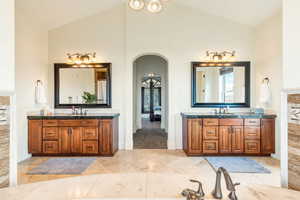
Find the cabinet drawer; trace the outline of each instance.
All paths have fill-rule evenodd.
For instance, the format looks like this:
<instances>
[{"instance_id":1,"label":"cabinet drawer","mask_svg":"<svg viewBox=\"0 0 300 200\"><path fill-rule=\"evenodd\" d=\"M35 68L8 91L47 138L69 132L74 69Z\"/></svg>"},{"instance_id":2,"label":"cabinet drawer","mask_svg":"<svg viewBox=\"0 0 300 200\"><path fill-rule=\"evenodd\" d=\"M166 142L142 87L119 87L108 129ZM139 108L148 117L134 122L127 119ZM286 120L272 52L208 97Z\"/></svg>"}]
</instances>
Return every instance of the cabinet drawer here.
<instances>
[{"instance_id":1,"label":"cabinet drawer","mask_svg":"<svg viewBox=\"0 0 300 200\"><path fill-rule=\"evenodd\" d=\"M83 130L83 139L86 140L98 140L98 128L94 127L84 127Z\"/></svg>"},{"instance_id":2,"label":"cabinet drawer","mask_svg":"<svg viewBox=\"0 0 300 200\"><path fill-rule=\"evenodd\" d=\"M204 119L203 121L203 125L206 126L218 126L219 122L219 120L217 119Z\"/></svg>"},{"instance_id":3,"label":"cabinet drawer","mask_svg":"<svg viewBox=\"0 0 300 200\"><path fill-rule=\"evenodd\" d=\"M58 126L58 121L56 120L43 120L43 126L46 127L53 127Z\"/></svg>"},{"instance_id":4,"label":"cabinet drawer","mask_svg":"<svg viewBox=\"0 0 300 200\"><path fill-rule=\"evenodd\" d=\"M221 126L243 126L244 122L243 124L243 119L220 119L219 123L220 123Z\"/></svg>"},{"instance_id":5,"label":"cabinet drawer","mask_svg":"<svg viewBox=\"0 0 300 200\"><path fill-rule=\"evenodd\" d=\"M260 147L261 143L260 145L260 140L245 140L245 153L250 154L259 154L261 152Z\"/></svg>"},{"instance_id":6,"label":"cabinet drawer","mask_svg":"<svg viewBox=\"0 0 300 200\"><path fill-rule=\"evenodd\" d=\"M59 153L59 146L58 141L44 141L43 144L43 153L50 154L54 154Z\"/></svg>"},{"instance_id":7,"label":"cabinet drawer","mask_svg":"<svg viewBox=\"0 0 300 200\"><path fill-rule=\"evenodd\" d=\"M83 153L86 154L98 154L98 141L83 141Z\"/></svg>"},{"instance_id":8,"label":"cabinet drawer","mask_svg":"<svg viewBox=\"0 0 300 200\"><path fill-rule=\"evenodd\" d=\"M56 127L45 127L47 128L43 128L43 140L58 140L59 135L58 132L58 128Z\"/></svg>"},{"instance_id":9,"label":"cabinet drawer","mask_svg":"<svg viewBox=\"0 0 300 200\"><path fill-rule=\"evenodd\" d=\"M218 141L216 140L205 140L207 141L203 141L203 153L206 154L215 154L219 153L218 145Z\"/></svg>"},{"instance_id":10,"label":"cabinet drawer","mask_svg":"<svg viewBox=\"0 0 300 200\"><path fill-rule=\"evenodd\" d=\"M64 127L74 127L81 126L81 120L59 120L58 123L59 126Z\"/></svg>"},{"instance_id":11,"label":"cabinet drawer","mask_svg":"<svg viewBox=\"0 0 300 200\"><path fill-rule=\"evenodd\" d=\"M216 126L204 126L203 129L203 139L206 140L218 140L219 138L219 133L218 128L220 127Z\"/></svg>"},{"instance_id":12,"label":"cabinet drawer","mask_svg":"<svg viewBox=\"0 0 300 200\"><path fill-rule=\"evenodd\" d=\"M244 131L244 135L245 139L256 140L254 139L260 140L261 134L260 127L250 126L245 126Z\"/></svg>"},{"instance_id":13,"label":"cabinet drawer","mask_svg":"<svg viewBox=\"0 0 300 200\"><path fill-rule=\"evenodd\" d=\"M245 126L260 126L260 119L245 119Z\"/></svg>"},{"instance_id":14,"label":"cabinet drawer","mask_svg":"<svg viewBox=\"0 0 300 200\"><path fill-rule=\"evenodd\" d=\"M98 124L98 120L81 120L81 126L98 126L99 122Z\"/></svg>"}]
</instances>

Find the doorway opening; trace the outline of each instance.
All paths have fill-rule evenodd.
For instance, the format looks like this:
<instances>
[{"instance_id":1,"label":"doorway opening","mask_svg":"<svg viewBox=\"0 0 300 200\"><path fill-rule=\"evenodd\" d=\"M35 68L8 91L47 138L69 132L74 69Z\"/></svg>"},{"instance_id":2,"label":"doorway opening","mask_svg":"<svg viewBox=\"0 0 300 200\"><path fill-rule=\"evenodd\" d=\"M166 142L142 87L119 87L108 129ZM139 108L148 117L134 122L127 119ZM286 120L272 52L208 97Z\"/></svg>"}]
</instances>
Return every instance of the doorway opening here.
<instances>
[{"instance_id":1,"label":"doorway opening","mask_svg":"<svg viewBox=\"0 0 300 200\"><path fill-rule=\"evenodd\" d=\"M160 56L156 55L143 55L136 59L133 64L133 128L134 132L133 135L133 147L136 149L167 149L167 144L168 136L167 132L168 128L168 82L167 78L168 70L168 64L167 60Z\"/></svg>"}]
</instances>

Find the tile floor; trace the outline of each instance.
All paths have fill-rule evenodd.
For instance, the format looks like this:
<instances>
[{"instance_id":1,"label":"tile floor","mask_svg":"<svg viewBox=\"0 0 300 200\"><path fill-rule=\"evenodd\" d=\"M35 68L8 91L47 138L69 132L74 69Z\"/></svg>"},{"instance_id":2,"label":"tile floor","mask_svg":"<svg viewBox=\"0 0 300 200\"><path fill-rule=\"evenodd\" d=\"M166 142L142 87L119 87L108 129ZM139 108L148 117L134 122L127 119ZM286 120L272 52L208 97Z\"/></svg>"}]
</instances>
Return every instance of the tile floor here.
<instances>
[{"instance_id":1,"label":"tile floor","mask_svg":"<svg viewBox=\"0 0 300 200\"><path fill-rule=\"evenodd\" d=\"M59 176L39 175L27 176L26 172L49 158L32 158L24 162L19 165L19 177L21 183L32 183L30 184L22 184L18 186L0 190L0 200L7 200L102 200L115 200L113 199L128 200L134 198L144 200L155 200L159 199L168 200L185 200L181 195L181 191L186 188L196 188L195 184L188 182L191 178L200 180L203 184L207 199L213 200L210 193L214 187L215 177L215 172L205 160L203 157L188 157L181 151L159 150L135 150L133 151L119 151L114 158L100 157L80 176L67 178L64 178L68 176ZM242 183L237 189L238 198L244 200L299 200L300 193L295 191L288 190L280 188L280 175L279 162L275 159L264 157L253 158L272 171L272 174L232 174L233 181ZM222 181L222 187L224 198L228 193L224 181Z\"/></svg>"},{"instance_id":2,"label":"tile floor","mask_svg":"<svg viewBox=\"0 0 300 200\"><path fill-rule=\"evenodd\" d=\"M101 175L110 174L114 174L119 175L131 173L137 173L141 176L145 176L150 173L157 174L156 176L165 175L175 175L198 179L205 182L209 182L211 187L213 187L215 176L215 172L203 157L187 157L182 150L135 150L131 151L120 151L113 157L99 157L80 175L27 175L28 171L48 159L48 157L34 157L20 163L18 167L19 171L18 176L18 180L19 184L24 184L78 176L83 176L101 174ZM260 184L274 186L280 186L280 164L278 160L268 157L254 157L253 159L261 163L273 173L269 174L232 174L232 177L235 182L241 182L241 184ZM167 184L172 181L172 176L166 180L161 180L157 177L148 176L148 182L153 179L158 180ZM188 182L188 179L184 180Z\"/></svg>"}]
</instances>

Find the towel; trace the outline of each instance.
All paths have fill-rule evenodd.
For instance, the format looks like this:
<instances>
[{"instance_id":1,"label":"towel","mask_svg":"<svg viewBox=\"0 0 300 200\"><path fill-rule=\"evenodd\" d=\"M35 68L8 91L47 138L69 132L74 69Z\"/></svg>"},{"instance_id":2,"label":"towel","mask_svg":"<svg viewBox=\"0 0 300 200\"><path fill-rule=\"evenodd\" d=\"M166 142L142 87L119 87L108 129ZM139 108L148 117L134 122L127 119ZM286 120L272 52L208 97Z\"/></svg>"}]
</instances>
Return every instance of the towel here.
<instances>
[{"instance_id":1,"label":"towel","mask_svg":"<svg viewBox=\"0 0 300 200\"><path fill-rule=\"evenodd\" d=\"M271 90L269 84L270 83L262 83L260 90L260 103L264 105L269 104L271 100Z\"/></svg>"},{"instance_id":2,"label":"towel","mask_svg":"<svg viewBox=\"0 0 300 200\"><path fill-rule=\"evenodd\" d=\"M41 81L38 81L35 89L35 103L38 104L44 104L48 103L46 101L45 89Z\"/></svg>"}]
</instances>

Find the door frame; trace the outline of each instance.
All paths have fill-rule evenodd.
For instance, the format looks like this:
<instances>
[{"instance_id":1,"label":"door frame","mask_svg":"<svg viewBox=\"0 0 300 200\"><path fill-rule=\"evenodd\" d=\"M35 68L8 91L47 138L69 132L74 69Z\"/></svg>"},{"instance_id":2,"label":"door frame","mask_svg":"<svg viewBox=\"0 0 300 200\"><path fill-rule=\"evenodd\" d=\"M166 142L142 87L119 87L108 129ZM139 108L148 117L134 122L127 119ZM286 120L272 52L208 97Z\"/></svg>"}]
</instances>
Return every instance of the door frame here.
<instances>
[{"instance_id":1,"label":"door frame","mask_svg":"<svg viewBox=\"0 0 300 200\"><path fill-rule=\"evenodd\" d=\"M151 53L146 53L138 54L134 56L130 59L128 64L130 68L129 69L130 74L128 74L131 78L130 77L131 82L130 89L131 89L129 93L131 97L130 102L126 102L131 105L130 110L127 110L127 114L125 115L129 118L128 119L126 124L131 127L127 128L126 135L125 148L129 150L133 150L133 136L135 123L134 119L134 98L133 100L134 88L133 83L135 79L134 78L134 72L135 64L136 60L144 56L156 56L161 58L165 60L166 64L166 89L165 94L167 98L166 103L165 109L167 110L166 113L165 117L166 123L166 130L168 137L167 145L168 143L168 149L176 149L176 139L174 135L170 135L170 129L172 130L174 129L173 124L174 126L173 121L171 118L171 103L170 99L171 95L170 78L170 63L168 58L162 54L158 53L154 53L150 52ZM175 140L170 140L170 138L174 139Z\"/></svg>"}]
</instances>

